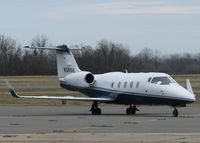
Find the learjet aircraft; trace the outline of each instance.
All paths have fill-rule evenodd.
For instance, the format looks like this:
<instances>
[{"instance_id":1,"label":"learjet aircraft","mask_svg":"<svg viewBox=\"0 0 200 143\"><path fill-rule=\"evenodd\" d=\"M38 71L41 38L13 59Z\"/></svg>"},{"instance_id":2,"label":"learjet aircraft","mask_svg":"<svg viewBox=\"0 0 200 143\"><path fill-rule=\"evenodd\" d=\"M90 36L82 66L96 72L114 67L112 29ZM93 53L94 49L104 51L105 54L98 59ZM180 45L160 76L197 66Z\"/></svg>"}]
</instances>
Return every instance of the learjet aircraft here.
<instances>
[{"instance_id":1,"label":"learjet aircraft","mask_svg":"<svg viewBox=\"0 0 200 143\"><path fill-rule=\"evenodd\" d=\"M65 45L62 45L54 47L40 47L37 49L47 49L56 51L57 59L57 65L58 79L61 87L65 89L74 91L78 91L82 93L88 97L61 96L24 96L18 95L12 86L7 82L10 92L12 96L17 98L40 99L44 99L61 100L66 102L68 100L89 101L93 102L90 112L91 110L92 115L101 115L101 110L98 105L101 103L119 104L130 105L126 110L126 114L130 115L134 115L138 110L137 105L168 105L174 108L172 114L174 117L178 117L178 112L177 107L185 107L187 104L195 102L195 96L192 89L189 79L186 80L186 88L181 86L169 75L165 73L152 72L146 73L111 72L107 73L99 74L94 74L88 71L84 71L80 70L74 57L70 49ZM25 48L31 48L30 46ZM95 64L98 66L98 63Z\"/></svg>"}]
</instances>

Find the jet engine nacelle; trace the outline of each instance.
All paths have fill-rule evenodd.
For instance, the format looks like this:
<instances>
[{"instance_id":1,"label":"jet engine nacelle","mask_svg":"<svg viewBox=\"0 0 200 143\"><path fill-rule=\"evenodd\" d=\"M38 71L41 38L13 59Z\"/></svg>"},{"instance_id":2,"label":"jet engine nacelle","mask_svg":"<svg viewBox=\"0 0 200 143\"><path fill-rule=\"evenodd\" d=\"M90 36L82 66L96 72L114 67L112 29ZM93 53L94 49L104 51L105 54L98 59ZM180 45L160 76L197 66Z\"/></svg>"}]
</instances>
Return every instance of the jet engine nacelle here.
<instances>
[{"instance_id":1,"label":"jet engine nacelle","mask_svg":"<svg viewBox=\"0 0 200 143\"><path fill-rule=\"evenodd\" d=\"M93 74L89 72L86 72L82 71L84 72L79 72L70 74L65 77L64 79L67 85L69 85L83 88L87 87L91 87L89 86L94 83L94 76Z\"/></svg>"}]
</instances>

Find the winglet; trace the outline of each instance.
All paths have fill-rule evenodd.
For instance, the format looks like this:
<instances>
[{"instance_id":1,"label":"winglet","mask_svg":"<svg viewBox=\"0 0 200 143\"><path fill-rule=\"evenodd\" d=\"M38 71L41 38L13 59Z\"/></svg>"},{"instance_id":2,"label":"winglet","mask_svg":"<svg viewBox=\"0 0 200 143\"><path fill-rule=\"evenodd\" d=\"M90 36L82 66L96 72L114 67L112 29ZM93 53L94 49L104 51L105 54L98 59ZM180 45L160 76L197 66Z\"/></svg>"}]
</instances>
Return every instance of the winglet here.
<instances>
[{"instance_id":1,"label":"winglet","mask_svg":"<svg viewBox=\"0 0 200 143\"><path fill-rule=\"evenodd\" d=\"M12 96L16 98L20 98L17 94L15 90L12 86L8 80L5 80L5 82Z\"/></svg>"},{"instance_id":2,"label":"winglet","mask_svg":"<svg viewBox=\"0 0 200 143\"><path fill-rule=\"evenodd\" d=\"M194 94L191 84L189 79L187 79L186 82L186 87L187 91L188 91L193 94Z\"/></svg>"}]
</instances>

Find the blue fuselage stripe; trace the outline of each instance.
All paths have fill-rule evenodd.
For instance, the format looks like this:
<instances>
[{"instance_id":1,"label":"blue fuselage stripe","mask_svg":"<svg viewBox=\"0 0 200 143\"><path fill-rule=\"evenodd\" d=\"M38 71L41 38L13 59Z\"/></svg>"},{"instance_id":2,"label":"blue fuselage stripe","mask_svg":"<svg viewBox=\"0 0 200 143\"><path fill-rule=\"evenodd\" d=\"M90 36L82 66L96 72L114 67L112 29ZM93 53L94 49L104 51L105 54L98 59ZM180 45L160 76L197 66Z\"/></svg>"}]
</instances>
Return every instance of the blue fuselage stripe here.
<instances>
[{"instance_id":1,"label":"blue fuselage stripe","mask_svg":"<svg viewBox=\"0 0 200 143\"><path fill-rule=\"evenodd\" d=\"M69 86L64 84L61 84L62 87L69 90L77 90L86 95L90 97L107 97L112 98L115 100L111 103L122 104L128 104L147 105L169 105L173 106L184 105L188 103L192 103L192 101L190 101L183 99L176 99L167 97L157 96L142 94L126 92L116 92L112 90L100 88L94 87L82 88Z\"/></svg>"}]
</instances>

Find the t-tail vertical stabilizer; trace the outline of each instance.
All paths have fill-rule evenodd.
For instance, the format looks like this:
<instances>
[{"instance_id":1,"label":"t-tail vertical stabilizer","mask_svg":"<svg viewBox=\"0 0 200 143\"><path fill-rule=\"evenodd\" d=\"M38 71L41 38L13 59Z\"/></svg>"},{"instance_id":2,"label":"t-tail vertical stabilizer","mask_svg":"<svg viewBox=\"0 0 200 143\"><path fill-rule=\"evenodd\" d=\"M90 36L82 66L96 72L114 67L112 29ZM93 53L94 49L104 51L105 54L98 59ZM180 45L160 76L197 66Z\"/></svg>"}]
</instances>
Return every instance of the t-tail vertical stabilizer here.
<instances>
[{"instance_id":1,"label":"t-tail vertical stabilizer","mask_svg":"<svg viewBox=\"0 0 200 143\"><path fill-rule=\"evenodd\" d=\"M58 76L59 78L63 78L68 75L72 73L80 72L81 71L78 66L75 60L73 55L70 50L66 45L60 45L62 46L57 46L56 52L57 58L57 64Z\"/></svg>"}]
</instances>

